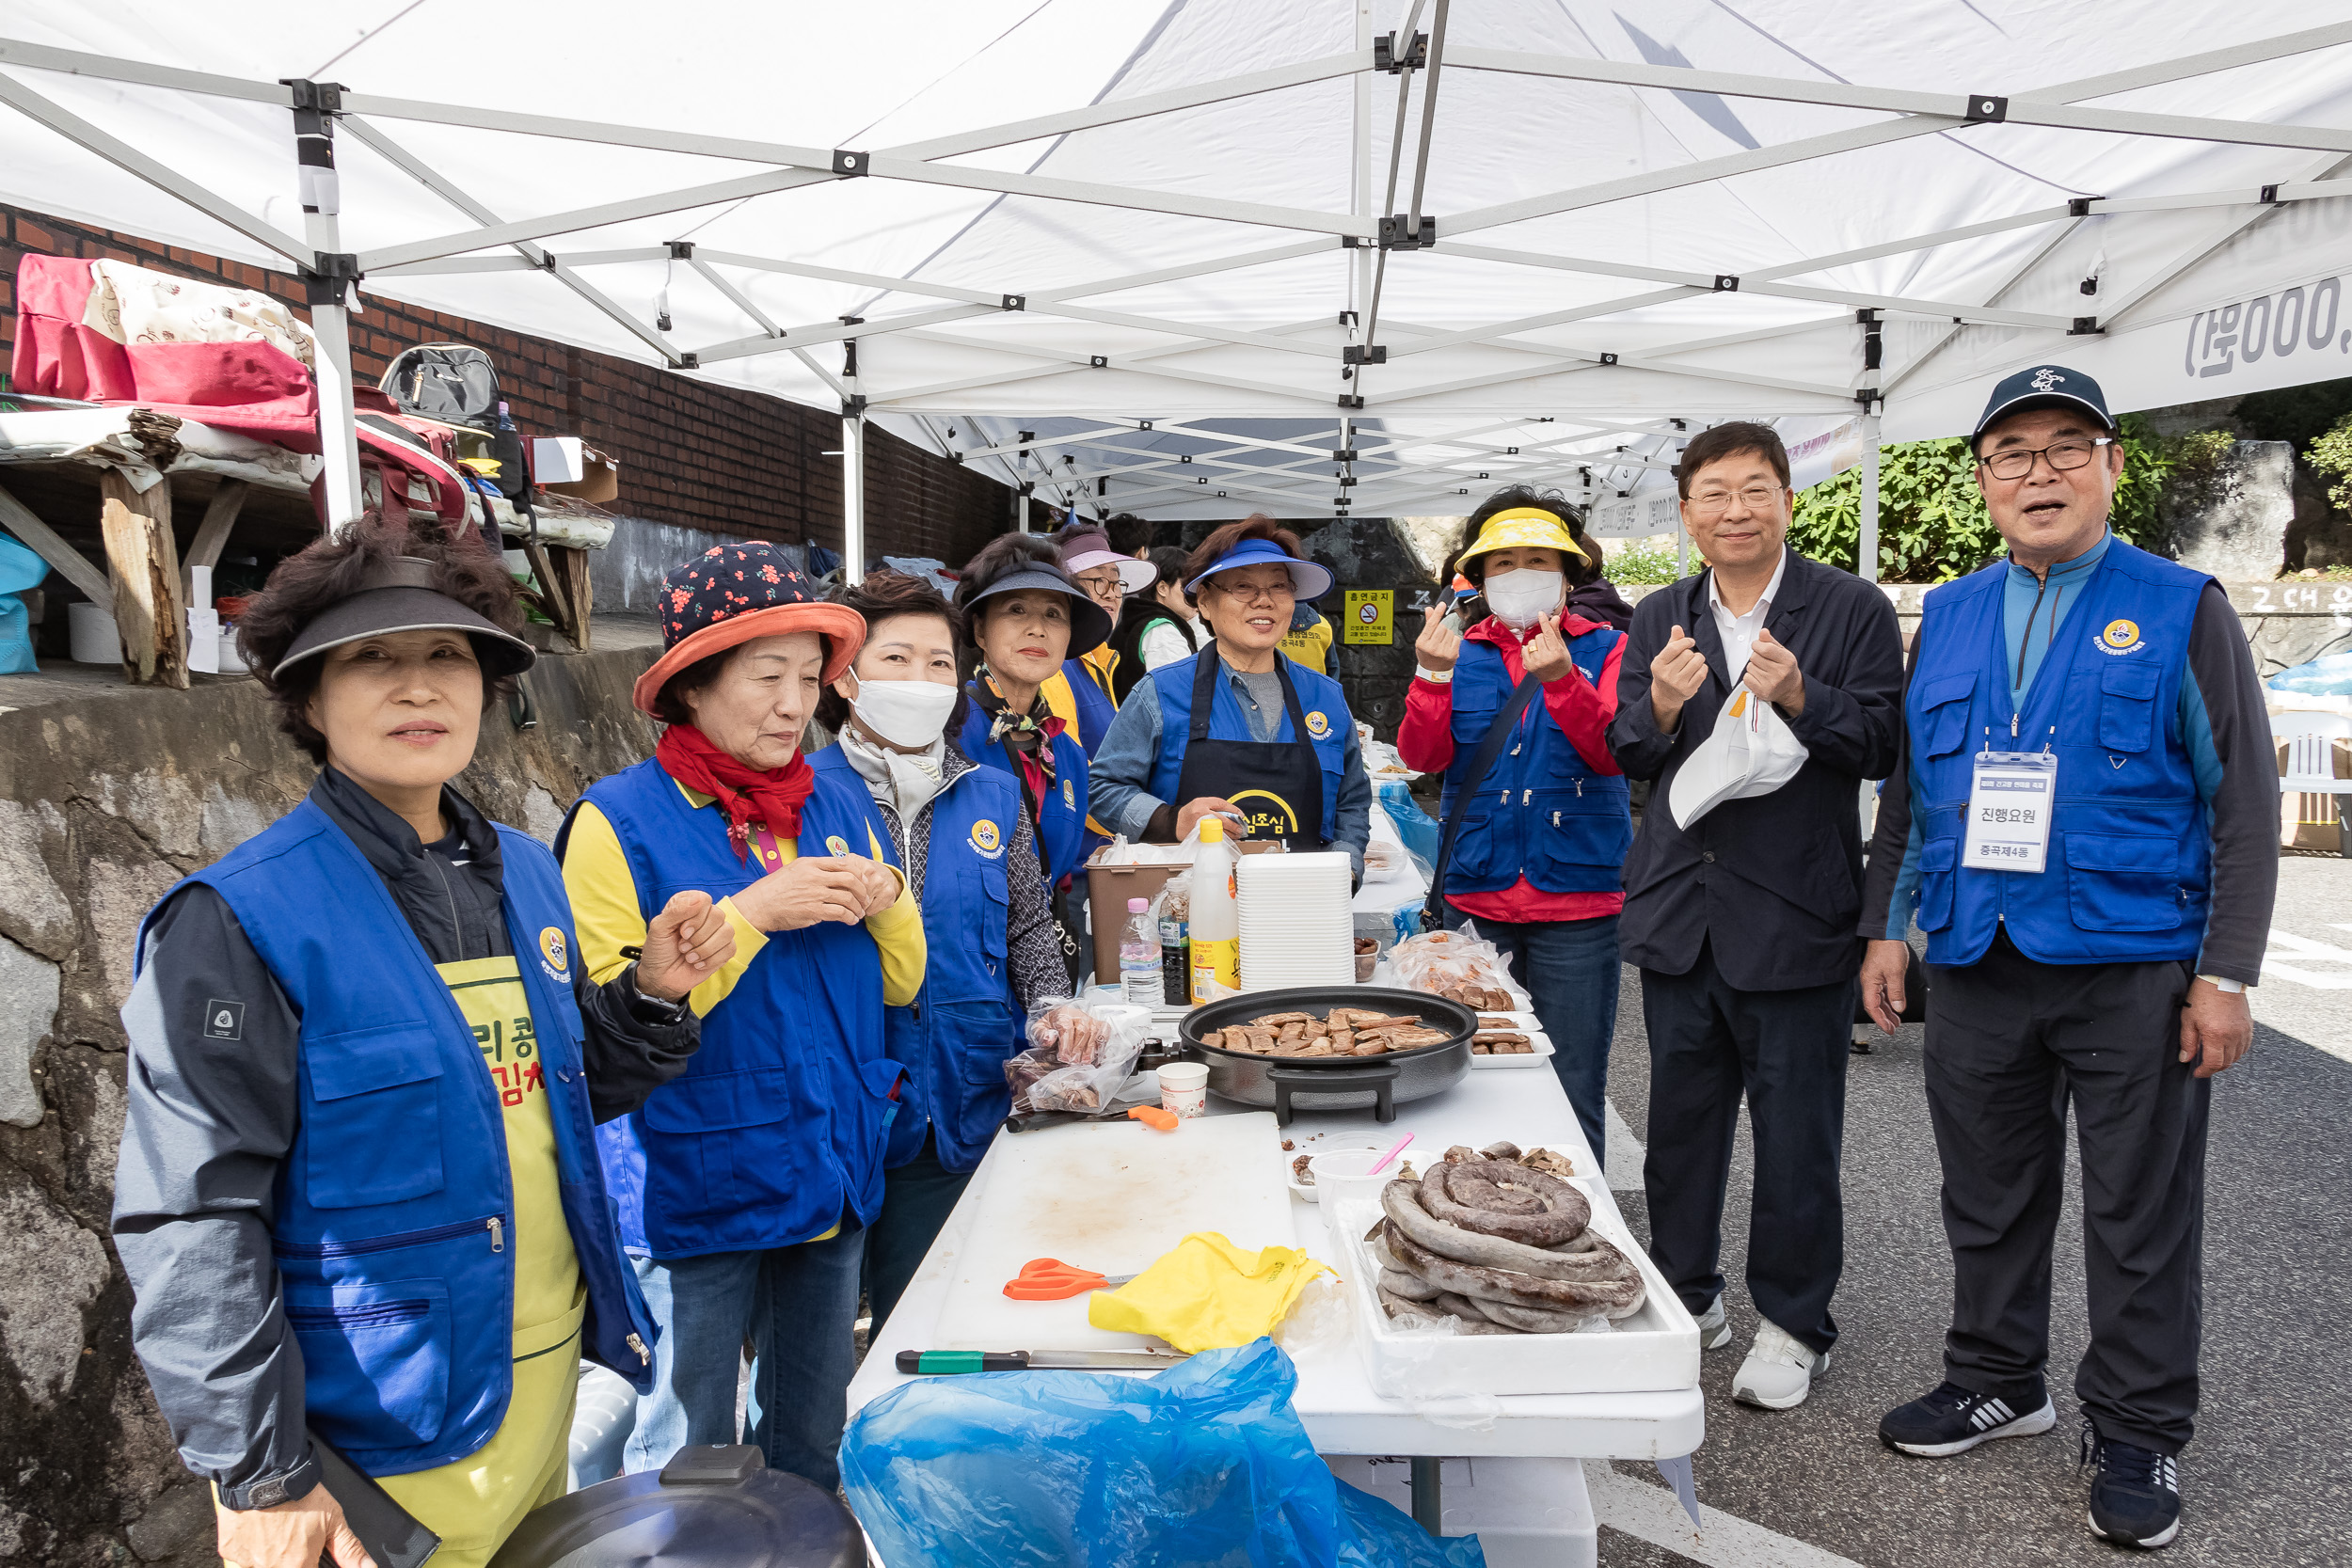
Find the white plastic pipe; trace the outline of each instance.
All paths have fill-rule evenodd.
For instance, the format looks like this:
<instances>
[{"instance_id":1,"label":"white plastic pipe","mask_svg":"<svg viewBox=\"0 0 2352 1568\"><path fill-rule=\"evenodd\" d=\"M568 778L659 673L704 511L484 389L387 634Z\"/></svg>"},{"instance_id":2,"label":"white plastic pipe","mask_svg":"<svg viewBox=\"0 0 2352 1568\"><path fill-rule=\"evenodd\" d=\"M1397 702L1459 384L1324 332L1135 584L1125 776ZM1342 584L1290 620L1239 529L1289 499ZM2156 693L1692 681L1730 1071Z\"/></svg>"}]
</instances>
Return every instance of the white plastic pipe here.
<instances>
[{"instance_id":1,"label":"white plastic pipe","mask_svg":"<svg viewBox=\"0 0 2352 1568\"><path fill-rule=\"evenodd\" d=\"M859 583L866 574L864 528L865 515L864 451L865 417L861 415L843 417L843 515L842 580L845 585Z\"/></svg>"},{"instance_id":2,"label":"white plastic pipe","mask_svg":"<svg viewBox=\"0 0 2352 1568\"><path fill-rule=\"evenodd\" d=\"M1859 505L1860 533L1858 574L1866 581L1876 581L1879 574L1880 494L1880 415L1871 413L1864 415L1860 425L1863 449Z\"/></svg>"}]
</instances>

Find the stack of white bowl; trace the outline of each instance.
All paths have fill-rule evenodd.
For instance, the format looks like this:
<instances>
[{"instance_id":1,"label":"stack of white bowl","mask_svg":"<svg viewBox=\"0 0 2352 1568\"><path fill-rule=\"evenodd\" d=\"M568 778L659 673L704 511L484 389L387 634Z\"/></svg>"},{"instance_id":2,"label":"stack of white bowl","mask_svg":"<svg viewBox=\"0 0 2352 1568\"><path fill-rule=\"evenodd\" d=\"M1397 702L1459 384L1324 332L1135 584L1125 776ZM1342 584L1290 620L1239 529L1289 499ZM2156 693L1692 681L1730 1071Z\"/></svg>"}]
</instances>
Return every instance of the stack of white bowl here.
<instances>
[{"instance_id":1,"label":"stack of white bowl","mask_svg":"<svg viewBox=\"0 0 2352 1568\"><path fill-rule=\"evenodd\" d=\"M1249 855L1238 859L1236 878L1241 990L1250 991L1307 986L1348 985L1354 982L1354 943L1350 858L1345 851Z\"/></svg>"}]
</instances>

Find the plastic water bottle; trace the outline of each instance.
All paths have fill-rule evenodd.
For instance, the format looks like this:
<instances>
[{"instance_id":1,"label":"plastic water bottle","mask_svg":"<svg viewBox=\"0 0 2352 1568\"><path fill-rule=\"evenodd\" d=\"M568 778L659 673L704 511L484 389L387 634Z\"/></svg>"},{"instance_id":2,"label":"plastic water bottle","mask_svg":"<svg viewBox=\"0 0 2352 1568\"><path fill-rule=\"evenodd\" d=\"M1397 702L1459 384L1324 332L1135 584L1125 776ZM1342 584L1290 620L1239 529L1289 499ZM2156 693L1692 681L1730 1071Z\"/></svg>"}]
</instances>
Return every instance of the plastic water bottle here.
<instances>
[{"instance_id":1,"label":"plastic water bottle","mask_svg":"<svg viewBox=\"0 0 2352 1568\"><path fill-rule=\"evenodd\" d=\"M1120 962L1122 995L1127 1003L1154 1007L1163 1005L1162 957L1157 924L1148 915L1148 902L1138 896L1127 900L1128 915L1120 935Z\"/></svg>"}]
</instances>

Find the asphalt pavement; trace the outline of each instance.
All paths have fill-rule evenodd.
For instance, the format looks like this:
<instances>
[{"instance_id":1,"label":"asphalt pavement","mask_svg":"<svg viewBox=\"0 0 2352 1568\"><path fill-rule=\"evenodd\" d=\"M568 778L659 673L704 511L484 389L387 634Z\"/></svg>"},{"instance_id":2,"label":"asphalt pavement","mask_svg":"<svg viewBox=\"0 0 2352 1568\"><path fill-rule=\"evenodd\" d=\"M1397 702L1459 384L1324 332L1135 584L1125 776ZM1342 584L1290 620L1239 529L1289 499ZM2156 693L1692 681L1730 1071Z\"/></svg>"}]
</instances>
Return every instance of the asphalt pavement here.
<instances>
[{"instance_id":1,"label":"asphalt pavement","mask_svg":"<svg viewBox=\"0 0 2352 1568\"><path fill-rule=\"evenodd\" d=\"M1705 1358L1708 1433L1694 1465L1709 1528L1692 1536L1660 1528L1651 1499L1626 1488L1661 1484L1649 1465L1624 1464L1593 1478L1603 1568L1804 1568L2099 1564L2137 1556L2092 1538L2084 1525L2089 1479L2077 1471L2074 1369L2087 1343L2077 1170L2073 1169L2056 1252L2050 1381L2060 1422L2050 1435L1994 1443L1948 1460L1918 1460L1885 1449L1875 1436L1880 1415L1939 1383L1952 1274L1938 1214L1938 1171L1924 1098L1919 1027L1851 1060L1845 1148L1846 1273L1833 1309L1842 1330L1833 1365L1799 1409L1768 1413L1732 1402L1728 1385L1756 1325L1743 1285L1751 1149L1742 1126L1726 1208L1724 1271L1734 1341ZM2208 1158L2202 1401L2196 1438L2181 1458L2185 1529L2159 1560L2182 1566L2352 1564L2352 1358L2344 1346L2352 1297L2352 861L2295 854L2282 863L2279 909L2249 1057L2216 1082ZM1635 1140L1646 1129L1648 1072L1636 974L1627 971L1611 1077L1611 1099ZM1618 1144L1609 1172L1630 1226L1646 1240L1648 1220L1630 1150Z\"/></svg>"}]
</instances>

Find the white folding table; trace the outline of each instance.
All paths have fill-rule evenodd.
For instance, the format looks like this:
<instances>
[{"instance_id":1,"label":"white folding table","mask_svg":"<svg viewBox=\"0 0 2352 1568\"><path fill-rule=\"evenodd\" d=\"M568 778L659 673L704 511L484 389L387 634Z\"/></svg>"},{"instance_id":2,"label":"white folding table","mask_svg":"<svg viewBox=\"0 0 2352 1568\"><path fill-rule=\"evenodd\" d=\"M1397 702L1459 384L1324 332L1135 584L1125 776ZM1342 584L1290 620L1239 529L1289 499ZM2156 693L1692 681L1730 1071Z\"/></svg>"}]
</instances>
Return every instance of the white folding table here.
<instances>
[{"instance_id":1,"label":"white folding table","mask_svg":"<svg viewBox=\"0 0 2352 1568\"><path fill-rule=\"evenodd\" d=\"M1667 1392L1504 1397L1500 1417L1485 1431L1438 1425L1374 1392L1353 1340L1296 1357L1299 1378L1293 1403L1320 1454L1412 1457L1414 1516L1434 1533L1439 1533L1438 1460L1458 1457L1668 1460L1694 1452L1706 1433L1702 1394L1696 1386ZM1549 1062L1528 1069L1472 1069L1458 1085L1439 1096L1397 1106L1393 1123L1377 1123L1370 1111L1301 1111L1284 1132L1302 1151L1352 1147L1414 1133L1413 1154L1434 1158L1454 1143L1478 1147L1501 1139L1569 1150L1580 1173L1602 1171ZM850 1414L913 1377L895 1368L898 1351L933 1349L955 1261L969 1234L982 1186L1008 1134L1000 1135L867 1355L849 1392ZM1327 1262L1343 1256L1327 1233L1320 1207L1293 1197L1297 1244ZM1562 1467L1563 1508L1589 1515L1581 1466ZM1211 1096L1209 1115L1247 1109ZM1053 1137L1050 1128L1018 1136Z\"/></svg>"}]
</instances>

